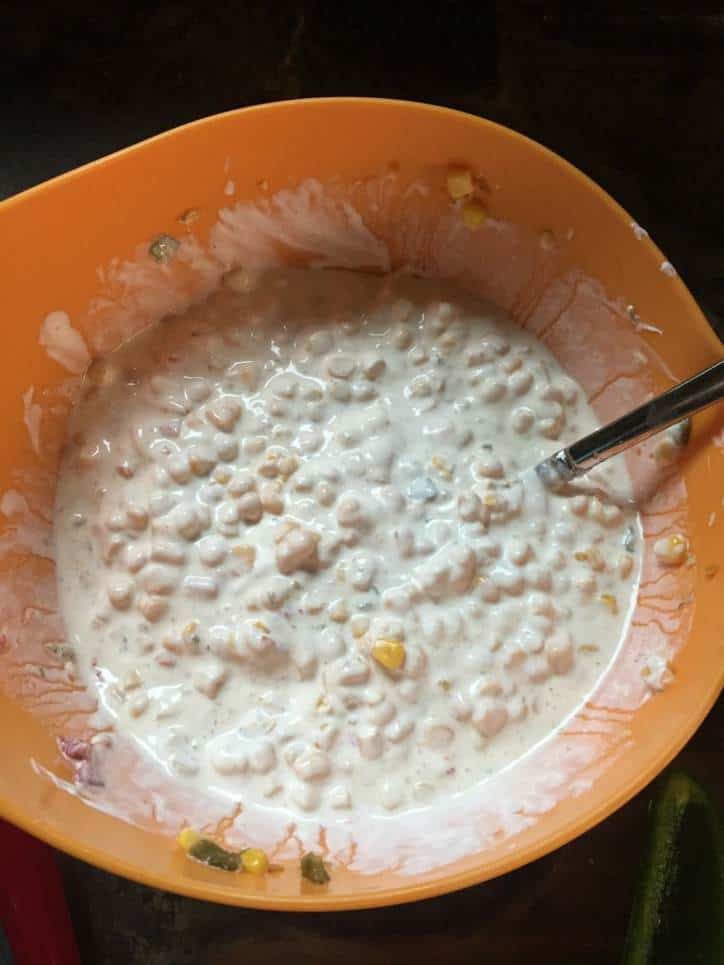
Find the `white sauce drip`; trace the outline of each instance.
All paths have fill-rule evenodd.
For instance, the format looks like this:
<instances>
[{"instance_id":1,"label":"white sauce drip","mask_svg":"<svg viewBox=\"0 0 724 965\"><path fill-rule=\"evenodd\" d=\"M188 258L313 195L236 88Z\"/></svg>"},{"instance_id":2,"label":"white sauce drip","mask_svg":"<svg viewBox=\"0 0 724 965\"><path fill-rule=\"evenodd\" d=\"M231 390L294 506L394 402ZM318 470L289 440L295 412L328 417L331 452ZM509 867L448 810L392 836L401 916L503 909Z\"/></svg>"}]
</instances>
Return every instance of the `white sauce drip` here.
<instances>
[{"instance_id":1,"label":"white sauce drip","mask_svg":"<svg viewBox=\"0 0 724 965\"><path fill-rule=\"evenodd\" d=\"M34 401L34 395L35 389L32 385L22 396L23 410L23 418L33 450L36 455L40 455L40 430L42 415L42 409L40 405Z\"/></svg>"}]
</instances>

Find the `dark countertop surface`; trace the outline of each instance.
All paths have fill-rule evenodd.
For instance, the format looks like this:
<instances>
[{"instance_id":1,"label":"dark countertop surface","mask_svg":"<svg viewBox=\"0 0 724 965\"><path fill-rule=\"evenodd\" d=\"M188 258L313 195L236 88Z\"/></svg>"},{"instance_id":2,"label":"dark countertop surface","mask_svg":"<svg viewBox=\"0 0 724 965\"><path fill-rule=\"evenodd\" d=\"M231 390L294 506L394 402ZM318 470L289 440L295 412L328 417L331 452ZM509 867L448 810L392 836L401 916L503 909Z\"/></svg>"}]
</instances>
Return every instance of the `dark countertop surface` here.
<instances>
[{"instance_id":1,"label":"dark countertop surface","mask_svg":"<svg viewBox=\"0 0 724 965\"><path fill-rule=\"evenodd\" d=\"M76 932L86 965L268 965L290 960L296 965L377 965L420 965L431 961L452 965L616 965L621 955L646 828L650 790L645 791L594 829L550 855L504 877L447 896L394 908L353 912L314 914L274 913L217 906L149 889L62 856L61 866ZM676 763L697 776L720 802L724 801L724 703L721 699Z\"/></svg>"},{"instance_id":2,"label":"dark countertop surface","mask_svg":"<svg viewBox=\"0 0 724 965\"><path fill-rule=\"evenodd\" d=\"M184 0L118 7L73 0L39 7L17 5L5 11L0 47L0 198L187 120L239 106L291 97L361 94L437 102L496 119L548 145L598 181L644 225L674 264L719 332L724 318L724 208L722 126L724 102L724 4L660 2L653 6L635 1L595 5L596 14L573 2L522 1L430 4L422 17L410 4L291 2L200 5ZM62 856L60 860L83 959L89 965L223 965L267 963L291 956L295 963L357 962L416 963L442 958L451 963L565 965L566 961L610 965L620 956L651 791L646 791L585 836L518 872L451 896L399 908L324 915L269 914L214 906L146 889ZM721 700L679 759L724 800L724 705Z\"/></svg>"}]
</instances>

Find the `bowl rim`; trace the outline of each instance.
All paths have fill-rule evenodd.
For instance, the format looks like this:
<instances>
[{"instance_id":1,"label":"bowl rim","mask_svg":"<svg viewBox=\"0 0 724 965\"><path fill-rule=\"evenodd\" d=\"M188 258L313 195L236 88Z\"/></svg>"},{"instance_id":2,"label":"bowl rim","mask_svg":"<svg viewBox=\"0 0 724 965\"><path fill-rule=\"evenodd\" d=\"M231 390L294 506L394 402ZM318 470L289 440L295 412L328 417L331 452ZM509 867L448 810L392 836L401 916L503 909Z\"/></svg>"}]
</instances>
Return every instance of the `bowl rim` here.
<instances>
[{"instance_id":1,"label":"bowl rim","mask_svg":"<svg viewBox=\"0 0 724 965\"><path fill-rule=\"evenodd\" d=\"M686 744L715 704L722 688L722 680L713 679L697 704L680 724L676 739L647 763L635 779L583 813L569 817L557 831L522 849L514 848L481 871L476 867L450 874L442 867L433 879L420 883L396 884L381 889L343 895L325 894L282 896L231 892L227 886L218 887L207 881L144 870L108 854L83 845L82 841L33 819L19 808L0 801L0 816L50 845L80 860L139 883L188 897L227 905L277 911L349 911L403 904L444 895L518 869L554 851L594 827L633 798L664 769ZM307 105L385 106L413 110L432 115L451 115L484 128L492 129L524 144L527 150L546 157L597 197L619 219L634 223L635 219L597 183L565 158L533 139L503 124L465 111L412 100L358 96L337 96L290 99L236 108L203 117L171 128L54 176L0 201L0 212L41 196L62 182L75 181L87 173L153 144L176 136L179 132L215 124L220 118L301 108ZM713 351L722 354L722 342L682 280L677 275L678 295L684 298L688 309L707 323L700 330ZM654 251L664 257L655 242L651 241Z\"/></svg>"}]
</instances>

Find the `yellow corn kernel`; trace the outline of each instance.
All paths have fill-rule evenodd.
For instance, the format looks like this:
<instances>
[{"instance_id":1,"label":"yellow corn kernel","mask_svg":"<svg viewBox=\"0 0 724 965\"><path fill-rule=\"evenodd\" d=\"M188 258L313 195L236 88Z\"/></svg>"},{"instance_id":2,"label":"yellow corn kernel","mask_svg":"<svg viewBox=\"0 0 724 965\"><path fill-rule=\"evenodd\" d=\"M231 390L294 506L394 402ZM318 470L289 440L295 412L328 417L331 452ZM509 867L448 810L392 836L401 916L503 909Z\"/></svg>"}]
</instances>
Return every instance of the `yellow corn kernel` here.
<instances>
[{"instance_id":1,"label":"yellow corn kernel","mask_svg":"<svg viewBox=\"0 0 724 965\"><path fill-rule=\"evenodd\" d=\"M401 668L405 660L405 647L400 641L396 640L383 638L376 641L372 648L372 656L379 664L389 670L395 671Z\"/></svg>"},{"instance_id":2,"label":"yellow corn kernel","mask_svg":"<svg viewBox=\"0 0 724 965\"><path fill-rule=\"evenodd\" d=\"M254 628L266 633L270 632L269 631L269 627L264 621L260 620L255 620L252 624Z\"/></svg>"},{"instance_id":3,"label":"yellow corn kernel","mask_svg":"<svg viewBox=\"0 0 724 965\"><path fill-rule=\"evenodd\" d=\"M345 623L349 617L349 612L346 603L343 599L339 599L330 604L327 611L331 620L337 623Z\"/></svg>"},{"instance_id":4,"label":"yellow corn kernel","mask_svg":"<svg viewBox=\"0 0 724 965\"><path fill-rule=\"evenodd\" d=\"M438 338L438 346L445 352L450 352L459 346L459 341L455 334L451 332L445 332Z\"/></svg>"},{"instance_id":5,"label":"yellow corn kernel","mask_svg":"<svg viewBox=\"0 0 724 965\"><path fill-rule=\"evenodd\" d=\"M597 572L603 572L606 568L606 564L599 550L594 545L588 550L589 565L591 569Z\"/></svg>"},{"instance_id":6,"label":"yellow corn kernel","mask_svg":"<svg viewBox=\"0 0 724 965\"><path fill-rule=\"evenodd\" d=\"M618 614L619 610L616 597L609 593L602 593L599 598L602 603L607 607L612 614Z\"/></svg>"},{"instance_id":7,"label":"yellow corn kernel","mask_svg":"<svg viewBox=\"0 0 724 965\"><path fill-rule=\"evenodd\" d=\"M331 705L325 695L320 695L317 700L315 704L315 709L317 713L324 714L331 713L332 709Z\"/></svg>"},{"instance_id":8,"label":"yellow corn kernel","mask_svg":"<svg viewBox=\"0 0 724 965\"><path fill-rule=\"evenodd\" d=\"M363 614L356 614L351 617L349 625L352 635L355 639L361 639L368 631L370 624L369 618Z\"/></svg>"},{"instance_id":9,"label":"yellow corn kernel","mask_svg":"<svg viewBox=\"0 0 724 965\"><path fill-rule=\"evenodd\" d=\"M574 559L580 562L586 562L592 570L599 572L605 570L605 563L600 553L596 547L592 546L587 550L573 552Z\"/></svg>"},{"instance_id":10,"label":"yellow corn kernel","mask_svg":"<svg viewBox=\"0 0 724 965\"><path fill-rule=\"evenodd\" d=\"M208 464L205 458L195 455L191 455L189 458L189 465L193 473L197 475L205 475L208 471Z\"/></svg>"},{"instance_id":11,"label":"yellow corn kernel","mask_svg":"<svg viewBox=\"0 0 724 965\"><path fill-rule=\"evenodd\" d=\"M278 453L272 452L266 452L264 459L258 468L259 473L267 478L271 478L279 475L280 470L279 467L280 457Z\"/></svg>"},{"instance_id":12,"label":"yellow corn kernel","mask_svg":"<svg viewBox=\"0 0 724 965\"><path fill-rule=\"evenodd\" d=\"M483 502L485 506L492 507L496 507L498 504L498 499L496 495L492 493L486 493L483 498Z\"/></svg>"},{"instance_id":13,"label":"yellow corn kernel","mask_svg":"<svg viewBox=\"0 0 724 965\"><path fill-rule=\"evenodd\" d=\"M280 459L279 466L280 475L285 482L295 473L299 466L299 462L295 455L289 455Z\"/></svg>"},{"instance_id":14,"label":"yellow corn kernel","mask_svg":"<svg viewBox=\"0 0 724 965\"><path fill-rule=\"evenodd\" d=\"M668 465L675 461L679 453L679 448L671 438L664 438L655 445L653 454L655 461L662 465Z\"/></svg>"},{"instance_id":15,"label":"yellow corn kernel","mask_svg":"<svg viewBox=\"0 0 724 965\"><path fill-rule=\"evenodd\" d=\"M262 849L254 848L246 848L241 853L241 861L243 870L252 874L261 875L266 873L269 867L269 863L267 855Z\"/></svg>"},{"instance_id":16,"label":"yellow corn kernel","mask_svg":"<svg viewBox=\"0 0 724 965\"><path fill-rule=\"evenodd\" d=\"M242 267L238 267L226 273L223 278L223 284L236 293L244 293L249 291L252 286L252 279L248 271Z\"/></svg>"},{"instance_id":17,"label":"yellow corn kernel","mask_svg":"<svg viewBox=\"0 0 724 965\"><path fill-rule=\"evenodd\" d=\"M683 564L688 552L688 541L682 534L673 534L667 537L664 537L656 541L654 545L654 552L659 561L666 565L676 566Z\"/></svg>"},{"instance_id":18,"label":"yellow corn kernel","mask_svg":"<svg viewBox=\"0 0 724 965\"><path fill-rule=\"evenodd\" d=\"M432 467L446 480L451 480L453 476L452 468L441 457L433 456L431 462Z\"/></svg>"},{"instance_id":19,"label":"yellow corn kernel","mask_svg":"<svg viewBox=\"0 0 724 965\"><path fill-rule=\"evenodd\" d=\"M621 555L618 560L617 565L618 574L621 578L625 578L629 576L633 568L633 560L630 555Z\"/></svg>"},{"instance_id":20,"label":"yellow corn kernel","mask_svg":"<svg viewBox=\"0 0 724 965\"><path fill-rule=\"evenodd\" d=\"M231 548L232 555L240 558L247 566L251 567L255 561L256 555L256 550L253 546L246 544L237 544Z\"/></svg>"},{"instance_id":21,"label":"yellow corn kernel","mask_svg":"<svg viewBox=\"0 0 724 965\"><path fill-rule=\"evenodd\" d=\"M195 649L199 647L201 640L199 632L199 623L197 620L193 620L184 627L181 634L181 639L184 645L189 648Z\"/></svg>"},{"instance_id":22,"label":"yellow corn kernel","mask_svg":"<svg viewBox=\"0 0 724 965\"><path fill-rule=\"evenodd\" d=\"M201 840L201 835L188 826L180 832L177 837L177 843L187 852L197 843Z\"/></svg>"},{"instance_id":23,"label":"yellow corn kernel","mask_svg":"<svg viewBox=\"0 0 724 965\"><path fill-rule=\"evenodd\" d=\"M463 205L462 214L463 222L467 228L474 230L483 225L487 218L487 214L484 206L479 202L475 200L470 200Z\"/></svg>"},{"instance_id":24,"label":"yellow corn kernel","mask_svg":"<svg viewBox=\"0 0 724 965\"><path fill-rule=\"evenodd\" d=\"M588 513L589 517L597 522L602 523L604 522L604 507L602 501L597 497L595 496L591 498L588 509Z\"/></svg>"},{"instance_id":25,"label":"yellow corn kernel","mask_svg":"<svg viewBox=\"0 0 724 965\"><path fill-rule=\"evenodd\" d=\"M468 169L458 167L450 169L447 178L447 188L449 196L455 201L468 196L473 193L474 187L473 179L471 173Z\"/></svg>"}]
</instances>

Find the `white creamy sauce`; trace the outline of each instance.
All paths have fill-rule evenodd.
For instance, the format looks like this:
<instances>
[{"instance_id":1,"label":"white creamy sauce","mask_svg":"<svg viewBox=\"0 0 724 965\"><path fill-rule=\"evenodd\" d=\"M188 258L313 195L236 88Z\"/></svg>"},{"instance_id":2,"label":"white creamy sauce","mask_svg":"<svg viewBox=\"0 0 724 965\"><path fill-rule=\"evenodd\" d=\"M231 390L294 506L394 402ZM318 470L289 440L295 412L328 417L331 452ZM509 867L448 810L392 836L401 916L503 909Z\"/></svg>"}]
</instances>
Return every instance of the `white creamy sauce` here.
<instances>
[{"instance_id":1,"label":"white creamy sauce","mask_svg":"<svg viewBox=\"0 0 724 965\"><path fill-rule=\"evenodd\" d=\"M499 311L448 285L409 277L284 269L251 279L239 270L203 305L157 324L90 369L74 418L58 484L55 525L61 608L80 674L116 722L184 786L221 792L235 801L322 815L402 812L439 801L497 772L556 730L592 691L626 631L638 575L637 516L606 498L606 491L630 492L624 465L609 465L597 478L597 493L548 494L525 469L598 424L580 389L543 346ZM378 661L385 655L403 663L393 670Z\"/></svg>"},{"instance_id":2,"label":"white creamy sauce","mask_svg":"<svg viewBox=\"0 0 724 965\"><path fill-rule=\"evenodd\" d=\"M90 356L85 342L82 336L72 325L68 314L63 311L53 311L44 318L39 335L39 342L45 349L48 355L71 372L82 373L90 361Z\"/></svg>"}]
</instances>

